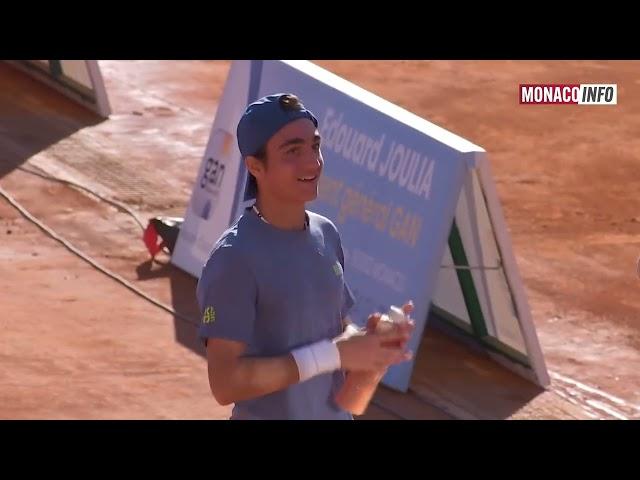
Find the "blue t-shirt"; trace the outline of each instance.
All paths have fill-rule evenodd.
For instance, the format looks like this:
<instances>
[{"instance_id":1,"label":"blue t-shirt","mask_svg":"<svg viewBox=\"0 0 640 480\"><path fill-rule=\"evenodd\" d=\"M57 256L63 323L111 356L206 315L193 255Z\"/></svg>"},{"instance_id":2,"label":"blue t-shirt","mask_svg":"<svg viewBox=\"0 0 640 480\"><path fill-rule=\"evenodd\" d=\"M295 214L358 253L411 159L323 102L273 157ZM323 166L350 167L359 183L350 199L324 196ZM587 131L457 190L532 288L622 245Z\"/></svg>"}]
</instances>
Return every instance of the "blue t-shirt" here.
<instances>
[{"instance_id":1,"label":"blue t-shirt","mask_svg":"<svg viewBox=\"0 0 640 480\"><path fill-rule=\"evenodd\" d=\"M308 229L297 231L285 231L266 223L249 208L219 239L204 267L197 288L197 297L202 316L198 335L206 342L207 338L223 338L242 342L247 345L246 356L274 356L283 355L298 347L337 336L343 332L342 320L354 303L354 298L344 279L344 258L339 234L334 224L324 216L307 211ZM265 396L235 403L231 419L353 419L350 414L340 409L332 399L344 381L344 372L338 371L318 376Z\"/></svg>"}]
</instances>

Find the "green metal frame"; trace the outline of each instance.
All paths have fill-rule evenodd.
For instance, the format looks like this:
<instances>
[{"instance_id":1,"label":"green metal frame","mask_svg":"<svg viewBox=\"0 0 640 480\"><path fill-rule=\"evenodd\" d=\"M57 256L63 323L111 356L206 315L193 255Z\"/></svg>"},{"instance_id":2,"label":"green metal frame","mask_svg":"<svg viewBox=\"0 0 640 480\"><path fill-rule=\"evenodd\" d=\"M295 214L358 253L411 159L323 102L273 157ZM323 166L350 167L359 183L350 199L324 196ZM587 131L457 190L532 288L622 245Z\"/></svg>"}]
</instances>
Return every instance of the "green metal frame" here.
<instances>
[{"instance_id":1,"label":"green metal frame","mask_svg":"<svg viewBox=\"0 0 640 480\"><path fill-rule=\"evenodd\" d=\"M463 294L464 299L470 319L474 335L481 338L487 336L488 332L477 293L474 283L471 270L457 269L456 272ZM455 220L454 219L449 237L449 245L454 264L456 266L470 267L465 251L460 233Z\"/></svg>"},{"instance_id":2,"label":"green metal frame","mask_svg":"<svg viewBox=\"0 0 640 480\"><path fill-rule=\"evenodd\" d=\"M527 356L490 335L488 331L471 271L467 269L457 269L456 272L470 320L471 325L432 303L431 310L440 318L467 335L478 341L489 350L499 353L520 364L530 368L531 366ZM450 233L448 243L455 266L470 267L458 227L454 218Z\"/></svg>"}]
</instances>

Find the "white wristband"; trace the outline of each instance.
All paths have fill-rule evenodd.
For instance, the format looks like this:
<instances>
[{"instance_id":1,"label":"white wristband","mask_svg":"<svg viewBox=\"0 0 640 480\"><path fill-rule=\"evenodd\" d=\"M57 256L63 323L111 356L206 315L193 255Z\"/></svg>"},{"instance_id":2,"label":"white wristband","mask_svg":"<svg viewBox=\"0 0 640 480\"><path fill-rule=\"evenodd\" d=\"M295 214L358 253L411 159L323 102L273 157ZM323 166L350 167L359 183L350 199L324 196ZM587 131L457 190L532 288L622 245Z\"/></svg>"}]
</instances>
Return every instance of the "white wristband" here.
<instances>
[{"instance_id":1,"label":"white wristband","mask_svg":"<svg viewBox=\"0 0 640 480\"><path fill-rule=\"evenodd\" d=\"M297 365L299 373L299 381L302 382L318 375L331 372L340 369L341 365L339 351L335 343L329 340L324 340L296 349L291 352Z\"/></svg>"}]
</instances>

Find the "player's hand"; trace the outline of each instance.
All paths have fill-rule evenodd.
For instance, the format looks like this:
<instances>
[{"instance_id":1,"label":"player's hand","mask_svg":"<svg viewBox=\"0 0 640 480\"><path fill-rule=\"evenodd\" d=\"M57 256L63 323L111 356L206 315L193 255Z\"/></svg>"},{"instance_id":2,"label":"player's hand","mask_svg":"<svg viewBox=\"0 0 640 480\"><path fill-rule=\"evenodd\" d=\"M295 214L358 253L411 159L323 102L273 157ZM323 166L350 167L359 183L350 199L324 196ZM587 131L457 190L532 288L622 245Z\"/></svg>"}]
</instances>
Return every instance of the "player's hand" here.
<instances>
[{"instance_id":1,"label":"player's hand","mask_svg":"<svg viewBox=\"0 0 640 480\"><path fill-rule=\"evenodd\" d=\"M349 371L382 371L392 365L399 364L412 358L411 352L407 352L404 347L409 339L409 334L401 329L396 329L383 333L369 332L365 335L350 337L346 339L337 339L336 344L340 354L342 369Z\"/></svg>"},{"instance_id":2,"label":"player's hand","mask_svg":"<svg viewBox=\"0 0 640 480\"><path fill-rule=\"evenodd\" d=\"M415 327L415 322L411 319L410 314L413 312L414 308L413 302L410 300L401 307L404 313L407 321L399 324L393 324L393 329L398 332L405 333L410 337ZM374 332L381 318L380 312L369 315L366 328L367 332ZM408 341L398 346L401 348L405 348Z\"/></svg>"}]
</instances>

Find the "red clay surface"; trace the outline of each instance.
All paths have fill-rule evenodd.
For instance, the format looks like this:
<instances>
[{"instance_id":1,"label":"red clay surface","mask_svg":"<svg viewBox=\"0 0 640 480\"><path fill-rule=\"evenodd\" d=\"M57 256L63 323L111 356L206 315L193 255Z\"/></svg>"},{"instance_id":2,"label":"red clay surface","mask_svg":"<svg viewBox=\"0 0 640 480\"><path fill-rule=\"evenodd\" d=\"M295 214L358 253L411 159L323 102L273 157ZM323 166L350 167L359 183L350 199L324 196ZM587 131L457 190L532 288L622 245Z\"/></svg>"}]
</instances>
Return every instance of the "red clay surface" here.
<instances>
[{"instance_id":1,"label":"red clay surface","mask_svg":"<svg viewBox=\"0 0 640 480\"><path fill-rule=\"evenodd\" d=\"M634 195L640 188L640 91L639 62L487 62L321 61L322 66L486 148L553 383L544 393L435 331L428 331L419 354L410 396L381 389L367 418L638 418L640 400L640 282L635 275L635 263L640 251L640 215ZM33 214L86 253L154 297L195 319L194 279L170 266L148 263L138 227L126 214L73 189L44 180L14 168L22 165L79 180L134 206L143 218L164 214L183 216L229 66L227 62L102 61L101 65L113 110L112 118L103 122L0 62L0 185ZM209 393L205 365L191 325L154 306L83 262L26 220L4 200L0 199L0 354L0 418L226 418L231 408L218 406ZM618 106L519 106L518 83L618 83Z\"/></svg>"}]
</instances>

